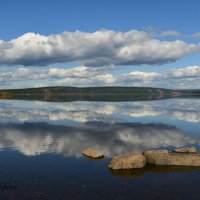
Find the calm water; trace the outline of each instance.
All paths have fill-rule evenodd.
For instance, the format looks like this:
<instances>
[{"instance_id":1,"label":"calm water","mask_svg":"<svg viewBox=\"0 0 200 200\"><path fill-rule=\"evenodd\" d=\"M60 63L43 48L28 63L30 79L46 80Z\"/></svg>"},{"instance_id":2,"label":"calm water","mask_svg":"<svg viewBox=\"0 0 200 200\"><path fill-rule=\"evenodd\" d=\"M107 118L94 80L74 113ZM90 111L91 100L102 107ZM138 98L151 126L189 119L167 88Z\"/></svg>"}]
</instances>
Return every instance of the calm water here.
<instances>
[{"instance_id":1,"label":"calm water","mask_svg":"<svg viewBox=\"0 0 200 200\"><path fill-rule=\"evenodd\" d=\"M162 167L148 166L140 170L117 171L117 172L110 171L107 166L113 156L124 153L134 151L141 151L149 149L161 149L165 148L170 149L187 146L194 146L200 151L200 100L196 99L173 99L169 100L134 102L108 102L89 102L53 103L29 101L0 100L0 199L62 199L84 199L88 200L109 199L196 199L200 199L199 185L200 185L200 168L175 167ZM101 160L91 160L82 156L81 153L87 147L98 149L105 153L106 158Z\"/></svg>"}]
</instances>

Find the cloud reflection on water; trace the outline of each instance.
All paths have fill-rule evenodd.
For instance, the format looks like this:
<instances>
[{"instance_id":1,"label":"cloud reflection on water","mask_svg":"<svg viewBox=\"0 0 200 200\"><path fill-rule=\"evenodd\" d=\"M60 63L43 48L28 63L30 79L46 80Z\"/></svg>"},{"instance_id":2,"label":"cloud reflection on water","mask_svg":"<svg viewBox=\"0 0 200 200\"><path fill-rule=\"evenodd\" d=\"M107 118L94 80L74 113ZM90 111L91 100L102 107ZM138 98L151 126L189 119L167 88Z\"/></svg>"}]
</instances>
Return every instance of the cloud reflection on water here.
<instances>
[{"instance_id":1,"label":"cloud reflection on water","mask_svg":"<svg viewBox=\"0 0 200 200\"><path fill-rule=\"evenodd\" d=\"M61 126L44 123L35 123L13 124L10 123L6 124L0 124L0 145L1 149L9 148L17 150L23 154L29 156L34 156L43 153L47 153L51 152L64 155L65 156L74 156L79 157L84 149L89 147L101 150L109 157L119 154L134 151L142 151L148 149L152 149L171 146L176 147L180 147L185 145L200 144L200 137L195 135L183 133L183 132L174 126L170 126L163 124L153 124L131 123L112 123L92 122L88 122L78 126Z\"/></svg>"},{"instance_id":2,"label":"cloud reflection on water","mask_svg":"<svg viewBox=\"0 0 200 200\"><path fill-rule=\"evenodd\" d=\"M108 122L113 121L123 121L124 117L134 118L151 117L159 117L163 116L170 119L175 120L180 120L188 122L196 123L200 122L200 101L193 99L172 99L170 100L156 101L134 102L119 102L115 103L111 102L84 102L52 103L43 102L5 101L0 101L0 122L9 121L18 121L25 122L32 121L36 122L45 120L49 122L51 121L70 120L77 122L98 121Z\"/></svg>"}]
</instances>

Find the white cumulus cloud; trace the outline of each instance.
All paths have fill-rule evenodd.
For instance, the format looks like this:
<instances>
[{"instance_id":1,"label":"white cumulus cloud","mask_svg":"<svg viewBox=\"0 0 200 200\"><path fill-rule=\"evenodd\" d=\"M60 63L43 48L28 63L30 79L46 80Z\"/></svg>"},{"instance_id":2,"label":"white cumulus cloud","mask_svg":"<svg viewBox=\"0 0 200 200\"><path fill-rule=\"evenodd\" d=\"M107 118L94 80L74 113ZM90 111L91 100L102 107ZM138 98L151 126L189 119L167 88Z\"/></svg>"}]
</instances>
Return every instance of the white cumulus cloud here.
<instances>
[{"instance_id":1,"label":"white cumulus cloud","mask_svg":"<svg viewBox=\"0 0 200 200\"><path fill-rule=\"evenodd\" d=\"M33 33L27 33L15 39L8 41L0 40L0 65L12 65L35 66L44 66L55 63L77 62L84 65L89 66L121 65L136 65L144 64L157 65L174 61L186 55L200 50L199 44L190 44L180 40L170 41L163 41L153 38L151 34L143 31L132 30L127 32L117 32L110 30L101 30L91 33L78 31L74 32L64 32L60 34L45 36Z\"/></svg>"}]
</instances>

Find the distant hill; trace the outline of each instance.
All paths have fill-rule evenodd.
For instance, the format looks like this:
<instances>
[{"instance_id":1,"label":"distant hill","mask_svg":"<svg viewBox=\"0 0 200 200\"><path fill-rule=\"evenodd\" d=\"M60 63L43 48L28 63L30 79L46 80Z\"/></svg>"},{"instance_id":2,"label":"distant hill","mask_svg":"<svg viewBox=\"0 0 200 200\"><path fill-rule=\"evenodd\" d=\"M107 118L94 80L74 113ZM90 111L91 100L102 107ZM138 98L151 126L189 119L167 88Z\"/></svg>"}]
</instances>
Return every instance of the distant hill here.
<instances>
[{"instance_id":1,"label":"distant hill","mask_svg":"<svg viewBox=\"0 0 200 200\"><path fill-rule=\"evenodd\" d=\"M14 99L29 100L52 101L66 102L73 101L113 101L111 102L118 101L127 101L152 100L182 97L196 96L200 96L200 90L174 90L158 88L142 87L87 87L83 88L71 87L43 87L39 88L16 89L0 90L0 99Z\"/></svg>"}]
</instances>

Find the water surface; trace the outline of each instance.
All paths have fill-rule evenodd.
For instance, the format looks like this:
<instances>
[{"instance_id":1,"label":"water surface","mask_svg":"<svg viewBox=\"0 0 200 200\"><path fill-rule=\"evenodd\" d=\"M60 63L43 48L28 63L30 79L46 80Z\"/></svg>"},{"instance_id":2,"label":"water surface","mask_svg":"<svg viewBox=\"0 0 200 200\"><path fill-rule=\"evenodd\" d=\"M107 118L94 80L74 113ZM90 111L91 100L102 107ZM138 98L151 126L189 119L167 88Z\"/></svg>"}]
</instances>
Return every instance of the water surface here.
<instances>
[{"instance_id":1,"label":"water surface","mask_svg":"<svg viewBox=\"0 0 200 200\"><path fill-rule=\"evenodd\" d=\"M167 100L127 102L51 102L29 101L5 100L0 100L0 167L1 171L0 176L0 199L7 199L119 199L200 199L200 195L198 191L198 186L200 183L200 168L176 167L162 167L148 166L141 170L115 171L110 171L107 167L112 157L119 154L135 151L143 151L149 149L172 149L180 147L194 146L200 151L200 101L197 99L171 99ZM81 152L88 147L98 149L104 152L106 156L104 160L91 160L82 156Z\"/></svg>"}]
</instances>

